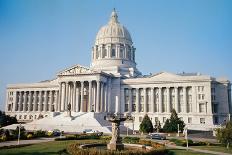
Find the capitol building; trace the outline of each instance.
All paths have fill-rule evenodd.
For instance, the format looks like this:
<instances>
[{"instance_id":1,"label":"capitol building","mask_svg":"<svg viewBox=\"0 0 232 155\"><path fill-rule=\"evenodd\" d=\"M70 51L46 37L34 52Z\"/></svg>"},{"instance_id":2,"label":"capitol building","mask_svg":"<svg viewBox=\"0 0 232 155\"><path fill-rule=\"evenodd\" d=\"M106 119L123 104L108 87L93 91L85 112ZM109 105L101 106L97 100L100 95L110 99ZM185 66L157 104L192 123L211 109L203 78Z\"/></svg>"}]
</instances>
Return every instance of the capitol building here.
<instances>
[{"instance_id":1,"label":"capitol building","mask_svg":"<svg viewBox=\"0 0 232 155\"><path fill-rule=\"evenodd\" d=\"M27 124L38 122L49 118L50 122L54 122L59 125L59 120L64 119L69 106L73 116L69 124L76 123L76 127L81 120L86 120L80 126L87 129L88 123L91 124L91 119L97 119L99 123L104 122L106 114L117 112L124 114L130 114L134 119L133 124L125 121L124 125L138 130L145 113L151 118L153 125L158 121L163 125L170 116L171 109L175 109L179 116L185 123L189 129L202 130L211 130L230 118L231 110L231 85L230 81L224 78L216 78L198 73L186 73L176 74L165 72L161 72L148 75L143 75L136 66L136 48L133 44L131 36L127 28L120 23L116 12L114 9L107 24L101 27L97 34L94 44L92 48L91 63L89 67L83 66L78 64L61 71L51 80L42 81L37 83L11 84L7 85L5 112L11 116L15 116L19 122L24 122ZM64 126L66 121L59 126Z\"/></svg>"}]
</instances>

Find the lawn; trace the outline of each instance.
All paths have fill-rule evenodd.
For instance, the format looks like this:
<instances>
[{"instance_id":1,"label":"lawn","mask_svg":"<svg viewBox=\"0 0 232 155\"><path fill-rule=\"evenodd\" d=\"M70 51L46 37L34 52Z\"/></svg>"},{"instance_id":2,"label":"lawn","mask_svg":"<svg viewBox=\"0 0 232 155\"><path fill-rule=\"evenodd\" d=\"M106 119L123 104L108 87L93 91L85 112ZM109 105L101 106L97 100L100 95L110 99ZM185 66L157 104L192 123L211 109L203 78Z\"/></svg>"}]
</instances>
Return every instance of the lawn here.
<instances>
[{"instance_id":1,"label":"lawn","mask_svg":"<svg viewBox=\"0 0 232 155\"><path fill-rule=\"evenodd\" d=\"M232 154L232 148L228 149L225 148L227 147L219 146L191 146L192 148L196 148L200 149L213 151L220 152L228 153Z\"/></svg>"},{"instance_id":2,"label":"lawn","mask_svg":"<svg viewBox=\"0 0 232 155\"><path fill-rule=\"evenodd\" d=\"M174 149L169 149L173 154L170 155L212 155L210 154L202 153L198 152L194 152L189 150L187 151L188 150Z\"/></svg>"},{"instance_id":3,"label":"lawn","mask_svg":"<svg viewBox=\"0 0 232 155\"><path fill-rule=\"evenodd\" d=\"M47 142L35 144L28 146L17 148L5 149L1 149L0 151L0 155L56 155L61 154L58 152L64 149L70 144L75 142L88 143L99 142L99 140L68 140L66 141L57 141ZM169 150L173 152L171 155L208 155L210 154L199 153L190 151L175 149L171 149Z\"/></svg>"},{"instance_id":4,"label":"lawn","mask_svg":"<svg viewBox=\"0 0 232 155\"><path fill-rule=\"evenodd\" d=\"M75 141L71 141L72 140L68 141L55 141L42 143L34 144L32 145L19 148L5 149L0 150L0 155L46 155L44 154L51 155L55 155L59 154L58 152L66 148L67 145L72 143Z\"/></svg>"}]
</instances>

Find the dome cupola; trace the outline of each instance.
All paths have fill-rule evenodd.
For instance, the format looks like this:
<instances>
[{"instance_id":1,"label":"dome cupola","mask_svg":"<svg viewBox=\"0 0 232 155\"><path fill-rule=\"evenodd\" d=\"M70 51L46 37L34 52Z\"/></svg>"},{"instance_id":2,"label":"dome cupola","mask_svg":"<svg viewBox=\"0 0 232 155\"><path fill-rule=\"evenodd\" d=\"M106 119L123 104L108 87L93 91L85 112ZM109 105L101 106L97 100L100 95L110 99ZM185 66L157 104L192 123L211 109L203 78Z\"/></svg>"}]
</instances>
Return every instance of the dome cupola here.
<instances>
[{"instance_id":1,"label":"dome cupola","mask_svg":"<svg viewBox=\"0 0 232 155\"><path fill-rule=\"evenodd\" d=\"M135 58L135 48L133 47L133 43L129 31L118 21L118 17L117 13L114 8L111 14L109 21L107 25L101 27L97 34L95 42L95 44L92 49L92 59L91 68L104 71L110 73L114 74L130 76L134 76L134 71L137 71L136 67Z\"/></svg>"}]
</instances>

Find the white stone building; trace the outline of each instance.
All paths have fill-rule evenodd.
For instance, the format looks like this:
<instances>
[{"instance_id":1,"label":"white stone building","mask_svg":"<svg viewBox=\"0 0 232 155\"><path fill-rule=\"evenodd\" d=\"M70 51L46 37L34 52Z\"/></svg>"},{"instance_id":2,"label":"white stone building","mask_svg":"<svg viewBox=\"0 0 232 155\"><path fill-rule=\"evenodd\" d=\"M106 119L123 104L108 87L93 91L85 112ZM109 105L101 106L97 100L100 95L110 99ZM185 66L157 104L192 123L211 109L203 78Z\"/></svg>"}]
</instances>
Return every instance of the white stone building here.
<instances>
[{"instance_id":1,"label":"white stone building","mask_svg":"<svg viewBox=\"0 0 232 155\"><path fill-rule=\"evenodd\" d=\"M7 86L7 93L5 110L7 114L14 116L21 122L29 122L35 120L40 116L46 117L55 112L57 116L58 114L67 111L68 104L71 103L71 111L74 113L91 113L105 115L108 113L114 113L117 108L122 113L130 113L135 119L133 124L129 123L124 123L133 128L138 129L143 116L147 113L152 120L153 124L158 120L162 125L168 117L169 119L171 109L175 109L179 115L190 129L205 130L209 130L222 123L229 118L231 111L231 83L226 79L217 79L206 75L185 73L181 74L175 74L164 72L146 76L142 75L136 67L135 57L136 53L129 31L124 26L119 23L117 13L113 10L108 24L102 27L99 31L96 37L95 43L92 49L92 59L90 68L79 65L75 65L62 71L57 74L55 79L29 84L11 84ZM115 98L117 95L120 100L119 104L115 104Z\"/></svg>"}]
</instances>

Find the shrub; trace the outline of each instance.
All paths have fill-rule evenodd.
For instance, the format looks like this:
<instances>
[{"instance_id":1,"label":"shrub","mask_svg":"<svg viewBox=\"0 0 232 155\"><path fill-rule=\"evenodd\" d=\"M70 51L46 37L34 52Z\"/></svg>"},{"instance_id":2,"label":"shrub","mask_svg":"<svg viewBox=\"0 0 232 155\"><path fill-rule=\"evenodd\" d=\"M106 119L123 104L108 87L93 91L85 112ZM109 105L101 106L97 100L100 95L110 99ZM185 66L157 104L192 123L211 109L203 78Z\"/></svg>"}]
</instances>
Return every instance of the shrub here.
<instances>
[{"instance_id":1,"label":"shrub","mask_svg":"<svg viewBox=\"0 0 232 155\"><path fill-rule=\"evenodd\" d=\"M90 134L81 134L71 135L67 135L63 138L58 138L54 139L57 141L68 140L77 140L92 139L100 139L100 136L97 134L94 133Z\"/></svg>"},{"instance_id":2,"label":"shrub","mask_svg":"<svg viewBox=\"0 0 232 155\"><path fill-rule=\"evenodd\" d=\"M140 125L140 132L146 133L153 132L153 126L151 121L148 115L146 113Z\"/></svg>"},{"instance_id":3,"label":"shrub","mask_svg":"<svg viewBox=\"0 0 232 155\"><path fill-rule=\"evenodd\" d=\"M30 133L29 134L28 133L26 137L28 138L26 139L32 139L33 137L34 136Z\"/></svg>"},{"instance_id":4,"label":"shrub","mask_svg":"<svg viewBox=\"0 0 232 155\"><path fill-rule=\"evenodd\" d=\"M185 139L179 140L181 139L170 139L169 141L174 143L179 146L186 146L187 145L187 141ZM188 139L188 144L189 146L193 146L196 144L190 139Z\"/></svg>"},{"instance_id":5,"label":"shrub","mask_svg":"<svg viewBox=\"0 0 232 155\"><path fill-rule=\"evenodd\" d=\"M151 140L140 139L139 142L139 144L149 146L151 146Z\"/></svg>"},{"instance_id":6,"label":"shrub","mask_svg":"<svg viewBox=\"0 0 232 155\"><path fill-rule=\"evenodd\" d=\"M135 144L139 143L140 138L138 137L124 137L123 139L123 143L128 143Z\"/></svg>"},{"instance_id":7,"label":"shrub","mask_svg":"<svg viewBox=\"0 0 232 155\"><path fill-rule=\"evenodd\" d=\"M114 151L101 149L97 149L93 148L83 149L79 148L79 144L77 143L72 144L68 145L67 150L68 153L72 155L164 155L168 154L168 150L163 149L159 149L155 150L156 149L148 150L138 150L134 149L132 150Z\"/></svg>"},{"instance_id":8,"label":"shrub","mask_svg":"<svg viewBox=\"0 0 232 155\"><path fill-rule=\"evenodd\" d=\"M112 137L113 136L102 136L99 138L106 141L110 141Z\"/></svg>"},{"instance_id":9,"label":"shrub","mask_svg":"<svg viewBox=\"0 0 232 155\"><path fill-rule=\"evenodd\" d=\"M0 137L0 141L3 142L7 140L7 136L5 135L1 135Z\"/></svg>"},{"instance_id":10,"label":"shrub","mask_svg":"<svg viewBox=\"0 0 232 155\"><path fill-rule=\"evenodd\" d=\"M34 132L34 137L46 137L46 131L38 130Z\"/></svg>"}]
</instances>

